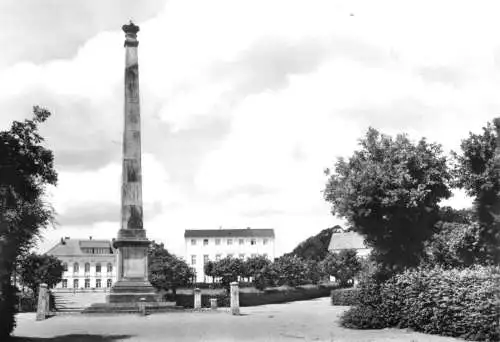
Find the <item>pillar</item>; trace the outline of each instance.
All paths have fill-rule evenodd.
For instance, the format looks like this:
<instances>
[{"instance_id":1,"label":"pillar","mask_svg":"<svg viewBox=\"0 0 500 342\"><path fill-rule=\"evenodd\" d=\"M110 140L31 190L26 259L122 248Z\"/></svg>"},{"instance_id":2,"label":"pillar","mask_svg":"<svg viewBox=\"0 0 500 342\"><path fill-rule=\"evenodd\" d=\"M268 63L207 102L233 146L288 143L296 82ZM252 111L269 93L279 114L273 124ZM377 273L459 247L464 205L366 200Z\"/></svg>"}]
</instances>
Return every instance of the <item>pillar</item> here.
<instances>
[{"instance_id":1,"label":"pillar","mask_svg":"<svg viewBox=\"0 0 500 342\"><path fill-rule=\"evenodd\" d=\"M199 288L195 288L194 291L194 309L201 309L202 305L201 295L201 291Z\"/></svg>"},{"instance_id":2,"label":"pillar","mask_svg":"<svg viewBox=\"0 0 500 342\"><path fill-rule=\"evenodd\" d=\"M230 304L231 314L234 315L238 315L240 314L239 307L239 290L238 283L236 282L231 282L230 287Z\"/></svg>"},{"instance_id":3,"label":"pillar","mask_svg":"<svg viewBox=\"0 0 500 342\"><path fill-rule=\"evenodd\" d=\"M36 319L37 321L44 320L45 320L47 315L48 315L47 309L48 295L47 285L45 284L40 284L39 288L38 299L37 308Z\"/></svg>"},{"instance_id":4,"label":"pillar","mask_svg":"<svg viewBox=\"0 0 500 342\"><path fill-rule=\"evenodd\" d=\"M212 310L216 310L217 308L217 298L211 298L210 301L210 306Z\"/></svg>"}]
</instances>

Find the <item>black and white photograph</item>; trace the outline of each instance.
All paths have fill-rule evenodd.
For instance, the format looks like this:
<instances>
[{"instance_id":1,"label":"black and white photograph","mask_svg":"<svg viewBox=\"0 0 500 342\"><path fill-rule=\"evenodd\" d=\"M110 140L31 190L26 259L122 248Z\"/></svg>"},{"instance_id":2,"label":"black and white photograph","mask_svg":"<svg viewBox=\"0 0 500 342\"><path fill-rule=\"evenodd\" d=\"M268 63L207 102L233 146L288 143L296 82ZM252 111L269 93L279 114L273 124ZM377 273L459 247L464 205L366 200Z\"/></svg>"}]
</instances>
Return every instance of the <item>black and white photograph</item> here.
<instances>
[{"instance_id":1,"label":"black and white photograph","mask_svg":"<svg viewBox=\"0 0 500 342\"><path fill-rule=\"evenodd\" d=\"M359 342L500 342L500 1L489 0L0 0L0 342L310 341Z\"/></svg>"}]
</instances>

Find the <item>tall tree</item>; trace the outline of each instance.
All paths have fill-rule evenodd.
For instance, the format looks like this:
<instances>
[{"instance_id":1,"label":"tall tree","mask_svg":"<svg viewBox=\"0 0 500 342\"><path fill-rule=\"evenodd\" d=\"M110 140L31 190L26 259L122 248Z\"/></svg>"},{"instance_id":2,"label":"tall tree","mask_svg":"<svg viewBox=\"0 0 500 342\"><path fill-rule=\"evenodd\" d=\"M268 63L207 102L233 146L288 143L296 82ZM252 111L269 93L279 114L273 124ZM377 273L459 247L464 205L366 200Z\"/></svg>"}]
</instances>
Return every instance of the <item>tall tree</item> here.
<instances>
[{"instance_id":1,"label":"tall tree","mask_svg":"<svg viewBox=\"0 0 500 342\"><path fill-rule=\"evenodd\" d=\"M349 281L351 280L361 271L362 267L361 261L354 249L346 249L348 250L343 250L338 253L329 253L325 259L321 262L320 266L323 272L331 276L334 276L341 286L347 286Z\"/></svg>"},{"instance_id":2,"label":"tall tree","mask_svg":"<svg viewBox=\"0 0 500 342\"><path fill-rule=\"evenodd\" d=\"M306 260L313 260L318 261L323 260L328 253L328 248L331 238L332 234L343 231L341 227L337 225L331 228L324 229L319 233L309 238L302 242L289 253L290 256L296 256L302 258Z\"/></svg>"},{"instance_id":3,"label":"tall tree","mask_svg":"<svg viewBox=\"0 0 500 342\"><path fill-rule=\"evenodd\" d=\"M152 285L159 290L172 290L175 297L177 288L187 286L192 280L194 276L194 272L187 264L184 260L168 252L164 247L163 243L159 244L153 241L148 251L149 279Z\"/></svg>"},{"instance_id":4,"label":"tall tree","mask_svg":"<svg viewBox=\"0 0 500 342\"><path fill-rule=\"evenodd\" d=\"M440 145L427 142L424 138L414 144L405 134L397 135L395 139L370 128L364 138L360 140L361 149L355 152L347 161L342 158L338 159L333 172L326 171L330 176L324 191L325 200L332 204L332 213L347 219L353 229L364 236L366 241L373 249L372 255L381 266L380 278L382 279L407 266L416 266L423 253L424 243L433 233L433 226L437 222L439 210L438 203L443 199L449 198L451 194L449 187L451 176Z\"/></svg>"},{"instance_id":5,"label":"tall tree","mask_svg":"<svg viewBox=\"0 0 500 342\"><path fill-rule=\"evenodd\" d=\"M500 118L496 118L493 123L488 122L486 127L483 127L483 134L476 134L470 133L468 138L463 140L461 144L461 153L454 153L456 164L454 171L457 186L464 189L468 195L475 198L475 207L480 227L479 237L481 245L485 247L487 255L485 259L486 263L500 264L500 132Z\"/></svg>"},{"instance_id":6,"label":"tall tree","mask_svg":"<svg viewBox=\"0 0 500 342\"><path fill-rule=\"evenodd\" d=\"M33 253L25 257L20 262L20 266L19 273L22 284L28 287L36 294L40 284L44 283L47 284L48 288L52 288L57 284L62 281L62 277L64 270L63 264L61 260L54 256L48 255L41 255Z\"/></svg>"},{"instance_id":7,"label":"tall tree","mask_svg":"<svg viewBox=\"0 0 500 342\"><path fill-rule=\"evenodd\" d=\"M39 107L33 107L33 118L20 122L15 120L9 130L0 132L0 318L0 339L10 334L15 325L12 306L7 303L11 303L12 290L10 279L17 257L22 254L26 254L35 242L35 237L39 236L42 229L50 225L53 221L54 214L52 209L44 200L44 193L47 185L55 185L57 181L57 174L54 168L53 152L43 146L43 138L39 133L38 126L49 118L50 112Z\"/></svg>"}]
</instances>

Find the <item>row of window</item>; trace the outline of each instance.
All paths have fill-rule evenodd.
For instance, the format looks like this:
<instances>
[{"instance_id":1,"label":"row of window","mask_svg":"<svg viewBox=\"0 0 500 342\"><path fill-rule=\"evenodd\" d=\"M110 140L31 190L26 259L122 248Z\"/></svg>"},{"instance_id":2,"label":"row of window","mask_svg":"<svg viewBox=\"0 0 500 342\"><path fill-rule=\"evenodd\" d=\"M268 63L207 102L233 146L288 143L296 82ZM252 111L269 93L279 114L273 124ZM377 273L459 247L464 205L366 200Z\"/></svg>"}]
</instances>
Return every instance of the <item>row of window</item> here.
<instances>
[{"instance_id":1,"label":"row of window","mask_svg":"<svg viewBox=\"0 0 500 342\"><path fill-rule=\"evenodd\" d=\"M79 271L79 265L78 263L74 263L73 266L73 273L78 273ZM90 271L90 263L85 263L84 267L84 271L87 273L91 272ZM106 267L108 273L111 273L113 270L113 265L110 263L108 263ZM97 263L95 267L96 267L96 273L101 273L101 264L99 263ZM68 271L68 264L66 263L63 264L64 270L64 271Z\"/></svg>"},{"instance_id":2,"label":"row of window","mask_svg":"<svg viewBox=\"0 0 500 342\"><path fill-rule=\"evenodd\" d=\"M197 257L196 255L191 255L191 263L192 265L196 265ZM204 264L208 263L209 259L209 255L203 255L203 262ZM221 254L217 254L215 257L215 261L219 261L222 257L222 255ZM237 256L241 259L243 259L245 258L245 254L240 254ZM235 256L232 254L227 254L227 257L231 258ZM257 254L251 254L250 257L253 258L257 256ZM269 254L265 253L262 255L266 258L269 256L267 255Z\"/></svg>"},{"instance_id":3,"label":"row of window","mask_svg":"<svg viewBox=\"0 0 500 342\"><path fill-rule=\"evenodd\" d=\"M112 254L112 250L109 248L82 248L83 253L92 254Z\"/></svg>"},{"instance_id":4,"label":"row of window","mask_svg":"<svg viewBox=\"0 0 500 342\"><path fill-rule=\"evenodd\" d=\"M251 245L256 245L257 243L257 239L253 238L249 240ZM238 244L240 245L244 245L245 243L245 239L235 239L234 240L238 240ZM216 237L215 241L215 245L220 245L222 239ZM203 239L203 246L208 246L209 244L209 239ZM233 240L233 239L226 239L227 246L228 245L233 245ZM269 243L269 239L265 238L264 240L263 238L263 245L267 245ZM193 245L193 246L197 244L197 239L191 239L191 245Z\"/></svg>"},{"instance_id":5,"label":"row of window","mask_svg":"<svg viewBox=\"0 0 500 342\"><path fill-rule=\"evenodd\" d=\"M79 279L74 279L73 282L73 288L79 288ZM96 279L96 288L101 288L102 286L102 280L100 279ZM86 288L90 288L90 279L85 279L84 282L84 287ZM68 281L67 279L63 279L62 282L62 288L67 288L68 286ZM112 279L107 279L106 283L106 287L109 288L112 286Z\"/></svg>"}]
</instances>

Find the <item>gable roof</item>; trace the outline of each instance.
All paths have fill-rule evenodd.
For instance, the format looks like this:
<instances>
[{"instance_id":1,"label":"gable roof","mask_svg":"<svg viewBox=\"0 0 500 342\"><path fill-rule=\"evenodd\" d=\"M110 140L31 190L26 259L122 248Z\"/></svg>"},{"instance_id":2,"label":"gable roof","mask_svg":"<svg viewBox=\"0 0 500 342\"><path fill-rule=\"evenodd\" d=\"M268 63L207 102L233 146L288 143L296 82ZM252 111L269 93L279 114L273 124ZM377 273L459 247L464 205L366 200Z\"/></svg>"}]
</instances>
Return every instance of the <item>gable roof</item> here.
<instances>
[{"instance_id":1,"label":"gable roof","mask_svg":"<svg viewBox=\"0 0 500 342\"><path fill-rule=\"evenodd\" d=\"M189 230L185 230L184 238L207 237L268 237L274 238L274 229L254 229L249 228L245 229L209 229Z\"/></svg>"},{"instance_id":2,"label":"gable roof","mask_svg":"<svg viewBox=\"0 0 500 342\"><path fill-rule=\"evenodd\" d=\"M110 240L88 240L72 239L66 238L68 239L63 239L45 253L45 254L57 256L80 256L89 255L88 253L84 253L81 248L110 248L111 252L110 255L115 253Z\"/></svg>"},{"instance_id":3,"label":"gable roof","mask_svg":"<svg viewBox=\"0 0 500 342\"><path fill-rule=\"evenodd\" d=\"M365 245L363 236L355 232L343 232L341 233L333 233L330 242L328 249L330 251L348 249L362 249L369 248Z\"/></svg>"}]
</instances>

